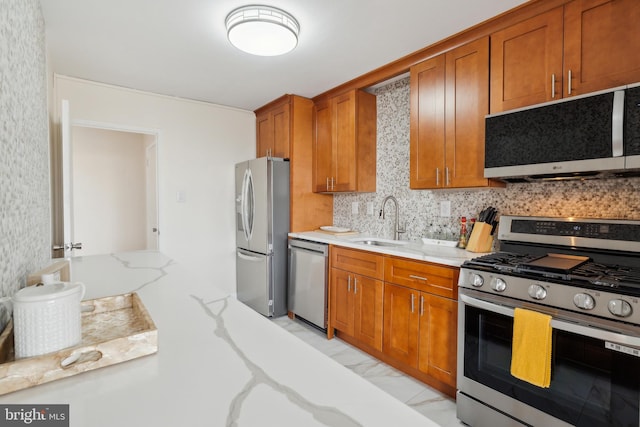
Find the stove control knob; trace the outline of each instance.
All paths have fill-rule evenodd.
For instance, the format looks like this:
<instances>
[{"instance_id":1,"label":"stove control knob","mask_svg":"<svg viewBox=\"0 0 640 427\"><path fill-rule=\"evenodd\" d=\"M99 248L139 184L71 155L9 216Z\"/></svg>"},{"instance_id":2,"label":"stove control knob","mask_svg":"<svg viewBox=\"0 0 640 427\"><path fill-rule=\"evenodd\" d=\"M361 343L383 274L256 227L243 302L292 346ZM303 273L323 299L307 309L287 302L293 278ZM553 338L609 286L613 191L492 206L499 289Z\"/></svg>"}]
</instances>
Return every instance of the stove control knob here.
<instances>
[{"instance_id":1,"label":"stove control knob","mask_svg":"<svg viewBox=\"0 0 640 427\"><path fill-rule=\"evenodd\" d=\"M500 278L496 278L496 280L492 282L491 286L494 291L498 292L502 292L506 289L507 285L505 281L504 280Z\"/></svg>"},{"instance_id":2,"label":"stove control knob","mask_svg":"<svg viewBox=\"0 0 640 427\"><path fill-rule=\"evenodd\" d=\"M574 303L578 308L586 310L592 310L595 306L595 300L591 295L583 293L577 293L573 299Z\"/></svg>"},{"instance_id":3,"label":"stove control knob","mask_svg":"<svg viewBox=\"0 0 640 427\"><path fill-rule=\"evenodd\" d=\"M620 299L609 300L608 307L610 313L616 316L621 317L629 317L632 313L632 308L631 304L624 300Z\"/></svg>"},{"instance_id":4,"label":"stove control knob","mask_svg":"<svg viewBox=\"0 0 640 427\"><path fill-rule=\"evenodd\" d=\"M481 287L484 283L484 279L481 275L477 274L473 274L472 279L472 283L471 281L472 286L477 287Z\"/></svg>"},{"instance_id":5,"label":"stove control knob","mask_svg":"<svg viewBox=\"0 0 640 427\"><path fill-rule=\"evenodd\" d=\"M544 299L547 295L547 291L546 290L543 286L537 284L533 284L529 286L528 291L529 296L533 298L533 299L540 300Z\"/></svg>"}]
</instances>

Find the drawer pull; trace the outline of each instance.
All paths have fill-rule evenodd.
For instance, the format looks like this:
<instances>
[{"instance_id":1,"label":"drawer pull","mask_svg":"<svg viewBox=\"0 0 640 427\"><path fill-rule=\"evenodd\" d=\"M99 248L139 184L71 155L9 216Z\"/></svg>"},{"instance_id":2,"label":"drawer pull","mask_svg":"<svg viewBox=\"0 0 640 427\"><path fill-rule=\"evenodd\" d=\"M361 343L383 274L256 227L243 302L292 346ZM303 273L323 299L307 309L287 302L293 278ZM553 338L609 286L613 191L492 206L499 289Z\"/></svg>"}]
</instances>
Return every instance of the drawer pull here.
<instances>
[{"instance_id":1,"label":"drawer pull","mask_svg":"<svg viewBox=\"0 0 640 427\"><path fill-rule=\"evenodd\" d=\"M424 277L413 275L409 275L410 278L422 281L428 281L428 279Z\"/></svg>"}]
</instances>

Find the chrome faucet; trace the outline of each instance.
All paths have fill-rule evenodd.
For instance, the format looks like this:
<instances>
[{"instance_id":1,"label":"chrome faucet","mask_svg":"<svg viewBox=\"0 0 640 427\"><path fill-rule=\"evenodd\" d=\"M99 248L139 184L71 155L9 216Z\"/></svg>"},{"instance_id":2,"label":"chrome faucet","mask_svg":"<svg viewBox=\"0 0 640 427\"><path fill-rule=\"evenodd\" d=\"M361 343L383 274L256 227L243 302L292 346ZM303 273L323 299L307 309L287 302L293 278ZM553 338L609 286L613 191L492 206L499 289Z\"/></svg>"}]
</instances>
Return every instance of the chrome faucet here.
<instances>
[{"instance_id":1,"label":"chrome faucet","mask_svg":"<svg viewBox=\"0 0 640 427\"><path fill-rule=\"evenodd\" d=\"M385 206L388 200L393 200L395 207L395 219L394 236L394 240L399 240L399 233L405 233L406 231L405 229L400 227L399 222L399 205L397 200L394 196L390 195L385 197L382 203L382 207L381 207L379 216L383 219L385 218Z\"/></svg>"}]
</instances>

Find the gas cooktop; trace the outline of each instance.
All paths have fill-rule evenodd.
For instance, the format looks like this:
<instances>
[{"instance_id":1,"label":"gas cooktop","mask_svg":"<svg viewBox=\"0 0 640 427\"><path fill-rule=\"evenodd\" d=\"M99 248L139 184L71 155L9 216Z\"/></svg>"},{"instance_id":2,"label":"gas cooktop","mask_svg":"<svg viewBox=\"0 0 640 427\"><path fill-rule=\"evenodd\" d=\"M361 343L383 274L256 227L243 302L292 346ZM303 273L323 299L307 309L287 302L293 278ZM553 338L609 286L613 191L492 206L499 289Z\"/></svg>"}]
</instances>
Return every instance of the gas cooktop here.
<instances>
[{"instance_id":1,"label":"gas cooktop","mask_svg":"<svg viewBox=\"0 0 640 427\"><path fill-rule=\"evenodd\" d=\"M640 325L640 221L592 219L531 217L501 216L498 232L501 251L469 260L462 264L458 284L463 296L467 290L481 294L492 294L492 298L509 298L547 306L555 309L572 311Z\"/></svg>"},{"instance_id":2,"label":"gas cooktop","mask_svg":"<svg viewBox=\"0 0 640 427\"><path fill-rule=\"evenodd\" d=\"M580 256L550 253L544 256L506 252L497 252L466 261L462 267L479 269L485 271L494 271L506 274L534 280L546 280L556 283L563 283L595 289L600 288L614 288L609 291L617 291L632 295L640 295L640 268L618 265L610 265L597 262L586 256Z\"/></svg>"}]
</instances>

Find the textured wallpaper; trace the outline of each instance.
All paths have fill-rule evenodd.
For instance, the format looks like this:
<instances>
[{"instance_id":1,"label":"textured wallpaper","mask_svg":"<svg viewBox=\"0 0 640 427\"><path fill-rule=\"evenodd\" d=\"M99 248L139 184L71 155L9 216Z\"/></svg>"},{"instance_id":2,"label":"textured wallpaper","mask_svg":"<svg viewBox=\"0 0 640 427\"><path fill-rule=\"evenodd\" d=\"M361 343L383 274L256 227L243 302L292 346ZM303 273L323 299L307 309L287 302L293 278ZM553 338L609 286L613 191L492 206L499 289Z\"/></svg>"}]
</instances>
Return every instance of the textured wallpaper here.
<instances>
[{"instance_id":1,"label":"textured wallpaper","mask_svg":"<svg viewBox=\"0 0 640 427\"><path fill-rule=\"evenodd\" d=\"M50 256L49 158L45 41L44 22L38 0L0 0L0 296L9 296L26 284L26 276L49 262ZM0 318L0 329L4 326Z\"/></svg>"},{"instance_id":2,"label":"textured wallpaper","mask_svg":"<svg viewBox=\"0 0 640 427\"><path fill-rule=\"evenodd\" d=\"M407 232L400 238L413 239L425 236L431 224L458 231L460 216L476 217L479 211L490 205L498 208L500 214L640 219L640 178L542 183L508 184L506 188L479 190L409 190L409 160L410 116L409 79L406 78L377 89L378 127L377 150L377 193L335 195L334 200L334 224L388 238L393 238L393 202L387 202L388 215L384 221L377 216L385 195L393 195L398 199L400 207L400 222L405 224ZM440 217L440 206L442 201L449 201L451 205L451 217ZM373 204L374 215L367 214L367 204ZM353 202L358 202L358 214L352 213Z\"/></svg>"}]
</instances>

